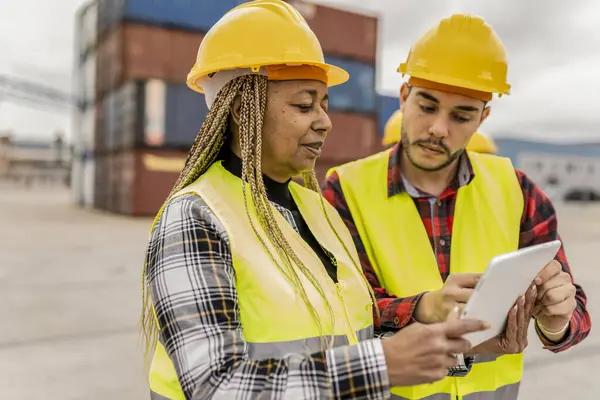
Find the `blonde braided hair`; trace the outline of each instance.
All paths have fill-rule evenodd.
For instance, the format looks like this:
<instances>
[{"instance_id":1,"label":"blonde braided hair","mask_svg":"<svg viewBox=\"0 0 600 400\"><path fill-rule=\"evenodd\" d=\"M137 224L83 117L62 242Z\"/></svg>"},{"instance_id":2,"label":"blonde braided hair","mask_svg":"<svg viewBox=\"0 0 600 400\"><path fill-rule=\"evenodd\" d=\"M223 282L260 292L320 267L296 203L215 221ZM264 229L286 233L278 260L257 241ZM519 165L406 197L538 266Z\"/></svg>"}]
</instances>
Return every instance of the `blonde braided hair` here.
<instances>
[{"instance_id":1,"label":"blonde braided hair","mask_svg":"<svg viewBox=\"0 0 600 400\"><path fill-rule=\"evenodd\" d=\"M261 171L262 131L266 107L268 78L260 75L246 75L232 80L220 90L199 132L186 160L184 167L171 192L169 198L196 180L205 173L215 160L224 143L231 109L236 97L241 93L241 102L239 130L242 165L242 181L246 183L242 186L246 212L254 232L277 266L299 294L311 314L322 338L324 338L322 324L318 313L308 297L297 272L297 268L306 276L324 300L327 307L332 326L335 321L332 308L327 301L322 287L291 247L278 224L267 196ZM146 362L150 350L155 347L158 337L158 325L151 299L145 263L143 275L141 333L145 341L145 350ZM247 186L250 186L250 196L258 217L258 222L264 234L260 235L248 206ZM318 184L314 172L305 174L306 186L318 191ZM279 260L272 254L263 238L265 234L278 255ZM323 345L329 349L333 344L333 339Z\"/></svg>"}]
</instances>

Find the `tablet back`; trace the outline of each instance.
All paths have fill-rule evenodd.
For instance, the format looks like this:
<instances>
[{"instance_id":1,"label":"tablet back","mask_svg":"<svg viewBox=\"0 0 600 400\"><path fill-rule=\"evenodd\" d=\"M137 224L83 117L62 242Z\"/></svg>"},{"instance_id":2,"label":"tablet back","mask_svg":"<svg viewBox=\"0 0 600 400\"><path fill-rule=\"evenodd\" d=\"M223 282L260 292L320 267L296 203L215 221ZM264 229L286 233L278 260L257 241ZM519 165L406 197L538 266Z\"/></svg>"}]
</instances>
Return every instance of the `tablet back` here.
<instances>
[{"instance_id":1,"label":"tablet back","mask_svg":"<svg viewBox=\"0 0 600 400\"><path fill-rule=\"evenodd\" d=\"M497 256L491 260L464 309L461 317L479 319L489 323L493 326L486 331L472 333L464 336L475 346L504 332L508 313L519 297L525 293L539 272L549 263L553 260L561 246L559 239Z\"/></svg>"}]
</instances>

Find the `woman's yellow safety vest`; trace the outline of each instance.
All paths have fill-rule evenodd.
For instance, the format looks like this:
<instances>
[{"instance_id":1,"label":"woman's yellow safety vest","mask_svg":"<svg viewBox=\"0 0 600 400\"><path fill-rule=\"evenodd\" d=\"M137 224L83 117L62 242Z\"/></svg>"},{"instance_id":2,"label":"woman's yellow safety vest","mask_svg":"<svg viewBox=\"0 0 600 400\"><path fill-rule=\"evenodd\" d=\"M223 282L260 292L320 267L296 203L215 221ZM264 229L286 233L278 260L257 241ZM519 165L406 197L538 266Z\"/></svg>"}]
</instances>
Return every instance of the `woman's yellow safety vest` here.
<instances>
[{"instance_id":1,"label":"woman's yellow safety vest","mask_svg":"<svg viewBox=\"0 0 600 400\"><path fill-rule=\"evenodd\" d=\"M294 288L274 264L270 254L277 258L277 253L264 233L260 234L269 249L268 253L252 229L245 209L241 180L224 169L220 162L216 162L195 182L173 196L177 197L187 193L198 194L223 225L229 238L235 273L241 323L250 359L281 358L291 353L308 354L324 350L318 328L305 305ZM373 306L367 283L362 273L355 248L348 230L334 208L325 202L325 208L334 228L344 243L355 263L348 255L326 220L318 193L291 182L289 188L299 210L311 231L322 246L336 258L338 284L331 279L317 255L273 206L273 213L287 241L320 285L326 296L326 301L333 309L334 323L333 325L324 300L303 273L298 270L298 275L310 301L318 312L324 335L337 346L357 343L373 336ZM150 389L157 398L185 399L174 366L162 345L158 342L150 371ZM252 204L248 187L247 195L251 218L262 233L256 211Z\"/></svg>"},{"instance_id":2,"label":"woman's yellow safety vest","mask_svg":"<svg viewBox=\"0 0 600 400\"><path fill-rule=\"evenodd\" d=\"M440 289L443 285L437 262L426 231L413 199L405 192L388 197L387 175L390 149L365 159L332 169L338 174L346 201L373 267L382 286L393 296L406 297L429 291ZM458 190L451 243L450 273L483 273L491 258L499 254L516 250L519 246L520 224L524 206L523 194L510 159L489 155L468 153L476 175L472 181ZM523 368L523 354L496 357L476 357L471 372L465 377L448 377L436 383L409 387L396 387L391 390L397 399L468 400L499 398L506 400L516 399ZM504 397L489 397L491 392L502 393Z\"/></svg>"}]
</instances>

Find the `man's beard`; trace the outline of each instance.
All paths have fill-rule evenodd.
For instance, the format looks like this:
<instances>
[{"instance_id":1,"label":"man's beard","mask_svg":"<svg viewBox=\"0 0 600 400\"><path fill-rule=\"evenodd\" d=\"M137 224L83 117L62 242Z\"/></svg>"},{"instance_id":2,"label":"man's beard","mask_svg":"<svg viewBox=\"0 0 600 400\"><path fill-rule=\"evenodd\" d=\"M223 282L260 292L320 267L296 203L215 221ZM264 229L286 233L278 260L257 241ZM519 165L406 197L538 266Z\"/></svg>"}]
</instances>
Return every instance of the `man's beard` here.
<instances>
[{"instance_id":1,"label":"man's beard","mask_svg":"<svg viewBox=\"0 0 600 400\"><path fill-rule=\"evenodd\" d=\"M447 167L460 157L464 150L465 149L460 149L452 153L448 147L440 140L434 140L430 139L426 140L417 140L410 144L406 131L402 130L401 135L402 148L408 159L414 167L427 172L436 172L442 170ZM439 148L443 151L447 158L444 162L436 166L428 167L418 164L414 158L412 157L411 150L414 146L421 145L419 144L429 145L433 147Z\"/></svg>"}]
</instances>

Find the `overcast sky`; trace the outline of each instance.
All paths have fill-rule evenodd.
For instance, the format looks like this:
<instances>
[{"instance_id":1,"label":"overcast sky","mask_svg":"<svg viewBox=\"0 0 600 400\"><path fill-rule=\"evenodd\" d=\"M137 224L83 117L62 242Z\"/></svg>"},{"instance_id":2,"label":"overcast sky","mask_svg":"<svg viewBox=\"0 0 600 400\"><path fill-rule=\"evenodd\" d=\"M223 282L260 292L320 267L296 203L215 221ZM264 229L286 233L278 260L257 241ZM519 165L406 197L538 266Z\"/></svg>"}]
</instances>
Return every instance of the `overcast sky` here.
<instances>
[{"instance_id":1,"label":"overcast sky","mask_svg":"<svg viewBox=\"0 0 600 400\"><path fill-rule=\"evenodd\" d=\"M462 0L320 0L319 2L378 14L380 18L380 53L378 77L378 91L395 95L403 79L395 72L398 64L404 60L412 42L442 18L454 12L467 12L483 16L497 31L504 42L509 54L509 81L512 85L512 94L492 102L492 114L481 130L497 137L508 135L539 139L564 140L591 139L600 141L600 105L597 98L600 93L600 2L591 0L580 0L569 2L554 0L506 0L502 1ZM19 76L69 91L71 87L74 41L73 37L74 13L83 0L0 0L0 53L0 74ZM0 130L11 129L21 134L49 135L58 129L71 134L70 114L54 109L41 110L0 99Z\"/></svg>"}]
</instances>

